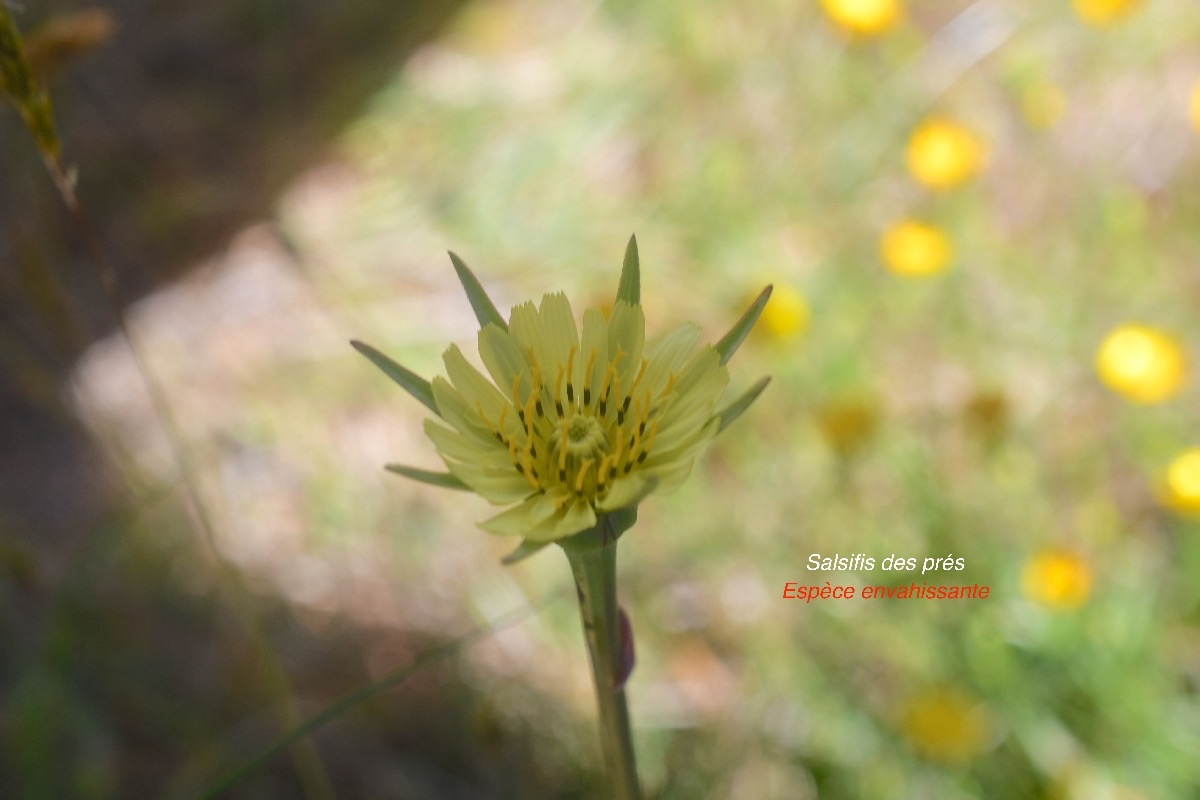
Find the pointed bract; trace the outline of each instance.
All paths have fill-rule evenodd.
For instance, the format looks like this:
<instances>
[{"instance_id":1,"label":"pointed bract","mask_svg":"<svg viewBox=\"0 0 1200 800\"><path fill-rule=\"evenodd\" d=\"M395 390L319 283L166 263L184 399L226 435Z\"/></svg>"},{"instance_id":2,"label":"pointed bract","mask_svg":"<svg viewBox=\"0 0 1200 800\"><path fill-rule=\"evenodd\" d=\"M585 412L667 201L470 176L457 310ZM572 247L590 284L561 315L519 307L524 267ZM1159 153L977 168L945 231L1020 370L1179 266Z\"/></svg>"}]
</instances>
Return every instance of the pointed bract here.
<instances>
[{"instance_id":1,"label":"pointed bract","mask_svg":"<svg viewBox=\"0 0 1200 800\"><path fill-rule=\"evenodd\" d=\"M746 337L759 317L771 294L773 287L769 284L743 314L731 329L714 347L721 355L721 364L726 364Z\"/></svg>"},{"instance_id":2,"label":"pointed bract","mask_svg":"<svg viewBox=\"0 0 1200 800\"><path fill-rule=\"evenodd\" d=\"M436 404L430 382L403 367L374 348L360 341L352 340L351 345L381 369L384 373L432 411L441 416Z\"/></svg>"},{"instance_id":3,"label":"pointed bract","mask_svg":"<svg viewBox=\"0 0 1200 800\"><path fill-rule=\"evenodd\" d=\"M536 553L550 544L548 541L535 542L525 539L520 545L502 559L501 563L508 565L516 563Z\"/></svg>"},{"instance_id":4,"label":"pointed bract","mask_svg":"<svg viewBox=\"0 0 1200 800\"><path fill-rule=\"evenodd\" d=\"M617 301L624 301L632 305L640 305L640 263L637 244L635 235L631 235L625 254L617 295Z\"/></svg>"},{"instance_id":5,"label":"pointed bract","mask_svg":"<svg viewBox=\"0 0 1200 800\"><path fill-rule=\"evenodd\" d=\"M718 433L726 428L754 402L770 382L770 376L764 376L748 390L715 415L720 419Z\"/></svg>"},{"instance_id":6,"label":"pointed bract","mask_svg":"<svg viewBox=\"0 0 1200 800\"><path fill-rule=\"evenodd\" d=\"M390 464L385 467L388 471L428 484L445 488L470 491L470 487L450 473L439 473L398 464Z\"/></svg>"},{"instance_id":7,"label":"pointed bract","mask_svg":"<svg viewBox=\"0 0 1200 800\"><path fill-rule=\"evenodd\" d=\"M507 330L507 324L484 290L481 284L466 264L453 252L448 252L457 275L468 297L470 303L481 328L486 327L489 323L498 325L502 329Z\"/></svg>"}]
</instances>

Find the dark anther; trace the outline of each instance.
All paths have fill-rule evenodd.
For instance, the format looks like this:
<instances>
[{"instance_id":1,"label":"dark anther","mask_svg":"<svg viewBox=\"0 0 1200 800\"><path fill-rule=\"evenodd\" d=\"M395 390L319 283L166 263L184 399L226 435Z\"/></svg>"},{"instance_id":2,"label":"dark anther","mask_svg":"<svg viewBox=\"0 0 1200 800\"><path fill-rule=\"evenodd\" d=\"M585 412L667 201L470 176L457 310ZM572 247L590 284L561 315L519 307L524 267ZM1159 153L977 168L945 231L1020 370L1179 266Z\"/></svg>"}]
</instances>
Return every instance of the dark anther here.
<instances>
[{"instance_id":1,"label":"dark anther","mask_svg":"<svg viewBox=\"0 0 1200 800\"><path fill-rule=\"evenodd\" d=\"M590 405L591 399L591 392L590 387L585 387L583 397L583 402L585 408Z\"/></svg>"},{"instance_id":2,"label":"dark anther","mask_svg":"<svg viewBox=\"0 0 1200 800\"><path fill-rule=\"evenodd\" d=\"M558 477L560 482L566 482L566 469L559 469L558 473Z\"/></svg>"},{"instance_id":3,"label":"dark anther","mask_svg":"<svg viewBox=\"0 0 1200 800\"><path fill-rule=\"evenodd\" d=\"M637 458L637 463L641 464L645 461L648 455L648 451L642 451Z\"/></svg>"},{"instance_id":4,"label":"dark anther","mask_svg":"<svg viewBox=\"0 0 1200 800\"><path fill-rule=\"evenodd\" d=\"M574 403L574 391L572 383L568 382L567 385L567 398L569 403Z\"/></svg>"},{"instance_id":5,"label":"dark anther","mask_svg":"<svg viewBox=\"0 0 1200 800\"><path fill-rule=\"evenodd\" d=\"M542 403L539 397L535 404L535 407L538 417L545 417Z\"/></svg>"},{"instance_id":6,"label":"dark anther","mask_svg":"<svg viewBox=\"0 0 1200 800\"><path fill-rule=\"evenodd\" d=\"M556 408L557 414L559 418L564 418L564 410L561 402L556 400Z\"/></svg>"}]
</instances>

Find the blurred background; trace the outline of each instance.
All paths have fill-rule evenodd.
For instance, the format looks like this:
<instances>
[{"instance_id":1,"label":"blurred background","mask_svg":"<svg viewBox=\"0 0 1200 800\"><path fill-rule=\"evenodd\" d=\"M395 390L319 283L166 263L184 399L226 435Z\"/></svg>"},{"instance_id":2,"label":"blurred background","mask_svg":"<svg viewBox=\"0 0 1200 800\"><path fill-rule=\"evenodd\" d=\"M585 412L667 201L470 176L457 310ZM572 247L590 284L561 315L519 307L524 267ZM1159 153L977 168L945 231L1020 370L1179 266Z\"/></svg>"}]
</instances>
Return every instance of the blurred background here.
<instances>
[{"instance_id":1,"label":"blurred background","mask_svg":"<svg viewBox=\"0 0 1200 800\"><path fill-rule=\"evenodd\" d=\"M715 341L767 282L776 288L757 330L731 363L732 393L770 373L769 390L707 453L682 491L648 499L620 551L621 598L636 631L638 664L628 687L642 778L652 798L1023 798L1153 800L1200 796L1200 395L1193 373L1200 345L1200 16L1192 0L753 0L737 4L675 0L535 3L531 0L163 3L46 1L13 10L53 101L67 163L76 167L85 225L66 211L12 105L0 112L0 796L17 798L195 797L307 716L440 646L451 649L395 687L325 724L306 744L268 760L223 796L263 798L583 798L604 796L592 690L565 559L553 549L509 568L498 561L515 543L477 530L488 504L384 473L385 462L440 466L420 427L425 410L347 345L361 338L428 378L451 341L474 353L476 323L444 251L461 254L501 308L564 289L577 309L611 302L628 234L638 234L650 335L692 319ZM987 601L798 602L780 597L786 581L839 584L982 583ZM948 574L807 572L810 554L963 558L965 570ZM521 621L474 642L460 638L515 611ZM108 293L88 241L98 242L117 280Z\"/></svg>"}]
</instances>

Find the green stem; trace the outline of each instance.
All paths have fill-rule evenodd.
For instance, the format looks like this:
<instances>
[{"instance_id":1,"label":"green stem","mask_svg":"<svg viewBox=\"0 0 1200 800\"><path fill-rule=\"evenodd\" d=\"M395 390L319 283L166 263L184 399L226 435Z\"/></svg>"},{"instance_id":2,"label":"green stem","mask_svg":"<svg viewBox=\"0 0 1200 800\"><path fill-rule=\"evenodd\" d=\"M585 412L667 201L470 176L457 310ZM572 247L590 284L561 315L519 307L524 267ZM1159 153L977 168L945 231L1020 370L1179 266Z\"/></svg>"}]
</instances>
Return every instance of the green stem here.
<instances>
[{"instance_id":1,"label":"green stem","mask_svg":"<svg viewBox=\"0 0 1200 800\"><path fill-rule=\"evenodd\" d=\"M602 744L609 773L614 784L614 796L620 800L641 800L642 796L637 772L624 684L618 685L621 667L620 623L616 592L616 542L621 530L615 526L612 515L604 515L594 528L571 537L561 543L573 571L598 704Z\"/></svg>"}]
</instances>

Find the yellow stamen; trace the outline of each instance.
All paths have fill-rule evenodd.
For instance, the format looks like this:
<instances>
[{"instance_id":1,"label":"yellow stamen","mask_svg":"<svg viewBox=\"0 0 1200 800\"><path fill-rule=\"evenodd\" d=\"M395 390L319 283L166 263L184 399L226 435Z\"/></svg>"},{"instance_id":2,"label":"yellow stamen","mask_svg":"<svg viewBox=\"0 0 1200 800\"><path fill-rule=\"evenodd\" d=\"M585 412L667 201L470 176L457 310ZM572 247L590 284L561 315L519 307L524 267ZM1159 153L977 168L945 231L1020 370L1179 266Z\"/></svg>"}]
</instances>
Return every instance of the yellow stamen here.
<instances>
[{"instance_id":1,"label":"yellow stamen","mask_svg":"<svg viewBox=\"0 0 1200 800\"><path fill-rule=\"evenodd\" d=\"M657 418L651 422L645 442L642 448L642 455L648 455L654 442L659 425L659 420Z\"/></svg>"},{"instance_id":2,"label":"yellow stamen","mask_svg":"<svg viewBox=\"0 0 1200 800\"><path fill-rule=\"evenodd\" d=\"M597 491L599 492L607 480L609 473L613 467L614 459L613 454L610 453L602 459L598 468L597 481Z\"/></svg>"},{"instance_id":3,"label":"yellow stamen","mask_svg":"<svg viewBox=\"0 0 1200 800\"><path fill-rule=\"evenodd\" d=\"M628 394L632 396L638 387L648 367L648 361L643 358L635 378L630 387Z\"/></svg>"},{"instance_id":4,"label":"yellow stamen","mask_svg":"<svg viewBox=\"0 0 1200 800\"><path fill-rule=\"evenodd\" d=\"M562 424L561 437L559 445L560 447L560 455L558 468L561 476L565 472L567 459L569 436L569 424L565 419Z\"/></svg>"},{"instance_id":5,"label":"yellow stamen","mask_svg":"<svg viewBox=\"0 0 1200 800\"><path fill-rule=\"evenodd\" d=\"M575 491L578 493L582 493L585 480L587 473L594 464L594 459L588 457L582 464L577 475L575 483Z\"/></svg>"},{"instance_id":6,"label":"yellow stamen","mask_svg":"<svg viewBox=\"0 0 1200 800\"><path fill-rule=\"evenodd\" d=\"M528 436L532 438L533 432L534 414L534 408L536 404L536 398L535 393L531 393L525 405L524 414L525 429Z\"/></svg>"},{"instance_id":7,"label":"yellow stamen","mask_svg":"<svg viewBox=\"0 0 1200 800\"><path fill-rule=\"evenodd\" d=\"M524 468L522 469L522 473L534 490L539 490L542 488L538 479L533 476L534 468L531 460L526 453L524 461Z\"/></svg>"},{"instance_id":8,"label":"yellow stamen","mask_svg":"<svg viewBox=\"0 0 1200 800\"><path fill-rule=\"evenodd\" d=\"M676 379L676 374L671 371L667 383L659 397L660 400L666 397L670 394L674 387Z\"/></svg>"},{"instance_id":9,"label":"yellow stamen","mask_svg":"<svg viewBox=\"0 0 1200 800\"><path fill-rule=\"evenodd\" d=\"M568 383L572 382L573 374L573 362L577 347L572 345L568 354L566 368L566 373L568 377Z\"/></svg>"},{"instance_id":10,"label":"yellow stamen","mask_svg":"<svg viewBox=\"0 0 1200 800\"><path fill-rule=\"evenodd\" d=\"M595 365L596 359L596 351L593 349L592 354L588 356L588 366L583 372L583 408L587 408L589 402L592 397L592 369Z\"/></svg>"}]
</instances>

